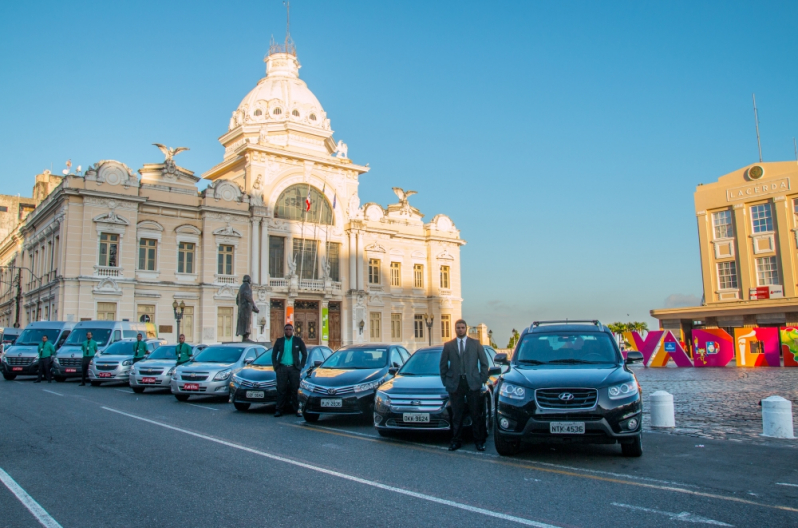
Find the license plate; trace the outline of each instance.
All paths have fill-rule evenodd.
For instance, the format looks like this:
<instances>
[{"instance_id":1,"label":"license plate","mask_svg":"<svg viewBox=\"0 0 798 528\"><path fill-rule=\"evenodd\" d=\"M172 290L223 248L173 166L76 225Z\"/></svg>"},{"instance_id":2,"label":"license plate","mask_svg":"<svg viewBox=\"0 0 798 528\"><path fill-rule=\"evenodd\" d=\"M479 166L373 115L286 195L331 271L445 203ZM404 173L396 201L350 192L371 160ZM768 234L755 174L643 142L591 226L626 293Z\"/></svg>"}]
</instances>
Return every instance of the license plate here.
<instances>
[{"instance_id":1,"label":"license plate","mask_svg":"<svg viewBox=\"0 0 798 528\"><path fill-rule=\"evenodd\" d=\"M429 413L403 413L403 422L420 423L430 423L430 417Z\"/></svg>"},{"instance_id":2,"label":"license plate","mask_svg":"<svg viewBox=\"0 0 798 528\"><path fill-rule=\"evenodd\" d=\"M21 367L12 367L12 371L21 371L24 369Z\"/></svg>"},{"instance_id":3,"label":"license plate","mask_svg":"<svg viewBox=\"0 0 798 528\"><path fill-rule=\"evenodd\" d=\"M66 368L65 371L67 373L76 373L76 369L72 368Z\"/></svg>"},{"instance_id":4,"label":"license plate","mask_svg":"<svg viewBox=\"0 0 798 528\"><path fill-rule=\"evenodd\" d=\"M341 408L342 406L342 400L340 399L321 399L320 405L322 407Z\"/></svg>"},{"instance_id":5,"label":"license plate","mask_svg":"<svg viewBox=\"0 0 798 528\"><path fill-rule=\"evenodd\" d=\"M262 399L266 396L264 391L246 391L245 396L246 394L246 398L251 399Z\"/></svg>"},{"instance_id":6,"label":"license plate","mask_svg":"<svg viewBox=\"0 0 798 528\"><path fill-rule=\"evenodd\" d=\"M143 377L142 379L142 383L147 384L155 384L156 382L156 378L154 377Z\"/></svg>"},{"instance_id":7,"label":"license plate","mask_svg":"<svg viewBox=\"0 0 798 528\"><path fill-rule=\"evenodd\" d=\"M585 434L585 422L550 422L550 434Z\"/></svg>"},{"instance_id":8,"label":"license plate","mask_svg":"<svg viewBox=\"0 0 798 528\"><path fill-rule=\"evenodd\" d=\"M183 390L186 391L199 391L199 384L191 383L187 383L183 385Z\"/></svg>"},{"instance_id":9,"label":"license plate","mask_svg":"<svg viewBox=\"0 0 798 528\"><path fill-rule=\"evenodd\" d=\"M110 378L112 377L112 373L108 372L100 372L99 375L100 378Z\"/></svg>"}]
</instances>

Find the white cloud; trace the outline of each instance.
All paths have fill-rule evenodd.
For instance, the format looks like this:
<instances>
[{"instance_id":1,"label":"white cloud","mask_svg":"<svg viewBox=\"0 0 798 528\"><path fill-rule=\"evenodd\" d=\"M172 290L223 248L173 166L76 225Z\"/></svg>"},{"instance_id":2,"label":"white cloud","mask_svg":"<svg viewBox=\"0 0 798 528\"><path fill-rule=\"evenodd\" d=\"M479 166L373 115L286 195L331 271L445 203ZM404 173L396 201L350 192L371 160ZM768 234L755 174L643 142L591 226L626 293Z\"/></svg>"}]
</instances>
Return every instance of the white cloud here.
<instances>
[{"instance_id":1,"label":"white cloud","mask_svg":"<svg viewBox=\"0 0 798 528\"><path fill-rule=\"evenodd\" d=\"M673 308L693 306L701 306L701 298L691 294L670 294L664 301L665 308Z\"/></svg>"}]
</instances>

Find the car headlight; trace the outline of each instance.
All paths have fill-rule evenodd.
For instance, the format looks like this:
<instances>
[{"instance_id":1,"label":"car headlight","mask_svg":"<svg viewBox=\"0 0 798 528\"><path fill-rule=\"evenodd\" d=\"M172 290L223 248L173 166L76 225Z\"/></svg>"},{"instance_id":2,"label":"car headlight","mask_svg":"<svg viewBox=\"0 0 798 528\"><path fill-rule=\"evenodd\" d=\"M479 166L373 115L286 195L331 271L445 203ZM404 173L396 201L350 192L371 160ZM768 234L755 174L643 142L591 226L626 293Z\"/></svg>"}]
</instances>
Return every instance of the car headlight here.
<instances>
[{"instance_id":1,"label":"car headlight","mask_svg":"<svg viewBox=\"0 0 798 528\"><path fill-rule=\"evenodd\" d=\"M175 372L176 368L176 366L172 367L166 372L167 377L168 376L172 376Z\"/></svg>"},{"instance_id":2,"label":"car headlight","mask_svg":"<svg viewBox=\"0 0 798 528\"><path fill-rule=\"evenodd\" d=\"M132 364L132 360L125 360L122 362L122 366L130 366Z\"/></svg>"},{"instance_id":3,"label":"car headlight","mask_svg":"<svg viewBox=\"0 0 798 528\"><path fill-rule=\"evenodd\" d=\"M214 376L213 381L221 381L225 380L229 378L232 372L231 369L226 369L224 370L219 372Z\"/></svg>"},{"instance_id":4,"label":"car headlight","mask_svg":"<svg viewBox=\"0 0 798 528\"><path fill-rule=\"evenodd\" d=\"M354 386L354 392L362 392L375 389L383 382L379 380L375 381L361 384Z\"/></svg>"},{"instance_id":5,"label":"car headlight","mask_svg":"<svg viewBox=\"0 0 798 528\"><path fill-rule=\"evenodd\" d=\"M234 375L232 377L232 381L237 384L240 384L241 380L240 376Z\"/></svg>"},{"instance_id":6,"label":"car headlight","mask_svg":"<svg viewBox=\"0 0 798 528\"><path fill-rule=\"evenodd\" d=\"M389 412L391 403L390 397L386 393L381 391L377 391L375 401L375 410L378 412Z\"/></svg>"},{"instance_id":7,"label":"car headlight","mask_svg":"<svg viewBox=\"0 0 798 528\"><path fill-rule=\"evenodd\" d=\"M316 386L306 380L302 380L300 383L301 388L309 391L313 391Z\"/></svg>"},{"instance_id":8,"label":"car headlight","mask_svg":"<svg viewBox=\"0 0 798 528\"><path fill-rule=\"evenodd\" d=\"M632 380L632 381L609 387L608 394L610 399L618 399L630 396L638 391L638 386L636 380Z\"/></svg>"},{"instance_id":9,"label":"car headlight","mask_svg":"<svg viewBox=\"0 0 798 528\"><path fill-rule=\"evenodd\" d=\"M53 361L54 365L56 366L60 366L60 363L58 358L55 358Z\"/></svg>"},{"instance_id":10,"label":"car headlight","mask_svg":"<svg viewBox=\"0 0 798 528\"><path fill-rule=\"evenodd\" d=\"M38 363L40 358L38 357L34 357L32 363L33 364L34 364Z\"/></svg>"},{"instance_id":11,"label":"car headlight","mask_svg":"<svg viewBox=\"0 0 798 528\"><path fill-rule=\"evenodd\" d=\"M507 398L512 399L516 399L520 400L525 398L525 388L523 387L513 385L508 383L503 383L500 390L500 395Z\"/></svg>"}]
</instances>

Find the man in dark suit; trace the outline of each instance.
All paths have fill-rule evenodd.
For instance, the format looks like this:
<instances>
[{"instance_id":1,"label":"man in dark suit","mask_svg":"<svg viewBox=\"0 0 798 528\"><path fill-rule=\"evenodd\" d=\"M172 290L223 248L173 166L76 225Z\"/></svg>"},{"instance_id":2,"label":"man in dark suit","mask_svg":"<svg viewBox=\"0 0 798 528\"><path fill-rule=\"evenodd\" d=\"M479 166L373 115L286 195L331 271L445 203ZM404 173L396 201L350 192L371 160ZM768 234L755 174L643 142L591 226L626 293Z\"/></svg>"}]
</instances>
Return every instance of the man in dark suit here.
<instances>
[{"instance_id":1,"label":"man in dark suit","mask_svg":"<svg viewBox=\"0 0 798 528\"><path fill-rule=\"evenodd\" d=\"M440 363L440 373L443 384L449 394L452 411L452 439L449 450L454 451L461 447L462 424L465 410L467 405L473 424L473 435L477 451L484 451L487 435L483 405L481 401L481 387L489 379L489 367L486 354L483 347L477 340L467 337L467 323L461 319L455 322L456 338L446 343L443 348Z\"/></svg>"},{"instance_id":2,"label":"man in dark suit","mask_svg":"<svg viewBox=\"0 0 798 528\"><path fill-rule=\"evenodd\" d=\"M299 410L298 400L299 378L301 370L307 360L307 349L301 338L293 335L293 325L289 323L284 326L284 336L277 339L274 345L272 353L272 364L276 374L278 397L274 417L281 417L289 399L297 415L302 416Z\"/></svg>"}]
</instances>

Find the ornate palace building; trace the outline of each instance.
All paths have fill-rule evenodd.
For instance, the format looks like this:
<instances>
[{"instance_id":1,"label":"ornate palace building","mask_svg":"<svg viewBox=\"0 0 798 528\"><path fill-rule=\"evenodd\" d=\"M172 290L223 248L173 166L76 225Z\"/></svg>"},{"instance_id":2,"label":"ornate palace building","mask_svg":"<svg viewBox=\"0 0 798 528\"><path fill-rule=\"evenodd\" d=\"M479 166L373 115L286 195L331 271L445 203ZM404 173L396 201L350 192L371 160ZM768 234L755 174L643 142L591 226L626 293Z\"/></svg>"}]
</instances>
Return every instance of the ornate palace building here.
<instances>
[{"instance_id":1,"label":"ornate palace building","mask_svg":"<svg viewBox=\"0 0 798 528\"><path fill-rule=\"evenodd\" d=\"M104 159L80 174L58 177L46 171L37 177L33 200L15 202L17 218L0 245L1 276L0 325L9 326L40 320L130 319L156 323L160 336L175 342L177 331L173 304L184 305L180 329L190 343L233 341L237 314L236 294L244 275L250 275L259 312L253 316L253 339L271 342L282 333L283 322L291 320L306 343L338 345L361 342L397 342L409 347L450 339L461 312L460 235L450 217L440 214L425 222L421 213L407 202L412 192L394 188L400 202L384 207L375 203L360 204L358 179L370 169L348 160L346 144L334 141L330 121L319 102L301 79L294 46L273 46L265 60L267 73L232 114L227 132L219 139L225 150L222 161L201 176L211 184L198 192L199 176L175 163L180 150L160 146L166 157L162 163L144 165L137 173L123 163Z\"/></svg>"}]
</instances>

